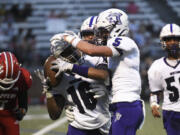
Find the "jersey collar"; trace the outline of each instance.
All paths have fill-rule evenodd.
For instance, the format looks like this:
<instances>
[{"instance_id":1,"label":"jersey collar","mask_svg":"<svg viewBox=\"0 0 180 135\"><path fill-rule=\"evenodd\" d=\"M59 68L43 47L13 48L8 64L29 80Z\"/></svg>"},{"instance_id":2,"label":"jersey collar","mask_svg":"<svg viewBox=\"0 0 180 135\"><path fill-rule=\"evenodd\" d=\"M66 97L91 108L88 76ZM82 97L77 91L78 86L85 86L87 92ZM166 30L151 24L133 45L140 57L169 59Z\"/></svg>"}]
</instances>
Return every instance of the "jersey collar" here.
<instances>
[{"instance_id":1,"label":"jersey collar","mask_svg":"<svg viewBox=\"0 0 180 135\"><path fill-rule=\"evenodd\" d=\"M174 68L174 69L179 65L180 61L179 60L175 66L170 65L167 61L167 57L164 57L164 60L165 64L172 68Z\"/></svg>"}]
</instances>

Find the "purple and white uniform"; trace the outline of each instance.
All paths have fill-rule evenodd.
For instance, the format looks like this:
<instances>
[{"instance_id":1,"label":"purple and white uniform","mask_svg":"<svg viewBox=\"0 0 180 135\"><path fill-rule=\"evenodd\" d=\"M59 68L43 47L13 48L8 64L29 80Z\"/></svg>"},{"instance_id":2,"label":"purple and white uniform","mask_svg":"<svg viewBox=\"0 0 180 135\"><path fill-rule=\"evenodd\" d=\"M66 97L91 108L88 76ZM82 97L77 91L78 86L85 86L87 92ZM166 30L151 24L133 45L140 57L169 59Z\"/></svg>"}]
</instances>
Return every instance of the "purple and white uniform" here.
<instances>
[{"instance_id":1,"label":"purple and white uniform","mask_svg":"<svg viewBox=\"0 0 180 135\"><path fill-rule=\"evenodd\" d=\"M176 60L169 60L165 57L162 57L161 59L155 60L148 71L148 76L150 89L152 93L155 92L159 91L163 91L164 98L162 103L163 117L164 127L169 135L171 135L180 134L180 128L179 130L180 124L180 79L180 62L179 62Z\"/></svg>"},{"instance_id":2,"label":"purple and white uniform","mask_svg":"<svg viewBox=\"0 0 180 135\"><path fill-rule=\"evenodd\" d=\"M66 98L67 102L73 106L73 113L74 111L75 120L71 123L70 124L68 131L68 135L90 135L92 131L92 135L100 135L99 130L104 133L108 133L109 131L110 125L110 121L109 102L109 95L108 91L105 90L106 94L103 97L96 99L92 96L95 94L88 91L92 88L90 88L90 84L94 83L98 83L104 85L104 82L102 82L95 80L83 77L76 74L72 74L64 73L63 78L59 85L57 87L53 88L53 93L56 94L60 94L64 96ZM83 60L81 61L84 61L82 65L84 66L88 66L99 67L97 66L105 62L102 61L104 61L102 57L90 57L92 56L85 55Z\"/></svg>"},{"instance_id":3,"label":"purple and white uniform","mask_svg":"<svg viewBox=\"0 0 180 135\"><path fill-rule=\"evenodd\" d=\"M140 57L139 50L135 42L131 39L127 37L121 36L118 37L110 38L107 43L107 46L112 49L113 56L108 58L108 68L111 70L112 74L112 92L111 111L114 113L112 119L112 128L111 126L112 132L109 134L115 135L119 135L119 133L124 134L131 135L135 134L137 129L139 128L142 123L144 118L143 111L143 104L140 98L141 88L141 81L139 71Z\"/></svg>"}]
</instances>

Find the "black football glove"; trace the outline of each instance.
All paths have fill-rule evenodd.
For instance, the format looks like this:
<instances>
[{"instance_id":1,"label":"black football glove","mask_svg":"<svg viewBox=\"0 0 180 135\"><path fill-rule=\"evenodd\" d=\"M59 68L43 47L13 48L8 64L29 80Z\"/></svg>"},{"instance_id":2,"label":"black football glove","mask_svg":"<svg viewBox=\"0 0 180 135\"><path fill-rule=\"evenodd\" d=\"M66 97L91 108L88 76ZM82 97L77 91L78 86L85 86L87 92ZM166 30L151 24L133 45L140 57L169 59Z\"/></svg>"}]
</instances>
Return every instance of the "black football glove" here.
<instances>
[{"instance_id":1,"label":"black football glove","mask_svg":"<svg viewBox=\"0 0 180 135\"><path fill-rule=\"evenodd\" d=\"M17 108L19 109L15 109L13 112L14 115L18 121L21 121L25 115L26 114L26 110L22 108Z\"/></svg>"}]
</instances>

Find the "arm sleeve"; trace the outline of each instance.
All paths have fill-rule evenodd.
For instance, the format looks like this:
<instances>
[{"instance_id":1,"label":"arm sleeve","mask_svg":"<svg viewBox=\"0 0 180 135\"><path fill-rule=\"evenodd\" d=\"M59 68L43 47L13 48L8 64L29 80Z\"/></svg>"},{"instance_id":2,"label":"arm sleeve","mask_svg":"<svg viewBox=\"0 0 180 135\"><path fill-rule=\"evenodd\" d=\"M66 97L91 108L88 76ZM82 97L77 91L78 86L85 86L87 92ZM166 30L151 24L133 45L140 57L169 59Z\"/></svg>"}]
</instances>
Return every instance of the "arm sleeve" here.
<instances>
[{"instance_id":1,"label":"arm sleeve","mask_svg":"<svg viewBox=\"0 0 180 135\"><path fill-rule=\"evenodd\" d=\"M155 92L157 92L163 89L161 83L162 85L161 80L161 76L158 71L157 68L158 70L157 64L152 64L149 70L148 71L148 78L150 91L154 93Z\"/></svg>"},{"instance_id":2,"label":"arm sleeve","mask_svg":"<svg viewBox=\"0 0 180 135\"><path fill-rule=\"evenodd\" d=\"M26 109L27 112L28 106L28 89L31 87L32 83L32 79L30 74L26 69L22 68L21 69L21 75L19 80L18 83L19 90L18 95L18 102L19 108L23 108Z\"/></svg>"},{"instance_id":3,"label":"arm sleeve","mask_svg":"<svg viewBox=\"0 0 180 135\"><path fill-rule=\"evenodd\" d=\"M27 112L28 106L28 91L26 90L22 91L21 90L18 94L18 98L19 108L23 108L26 109Z\"/></svg>"}]
</instances>

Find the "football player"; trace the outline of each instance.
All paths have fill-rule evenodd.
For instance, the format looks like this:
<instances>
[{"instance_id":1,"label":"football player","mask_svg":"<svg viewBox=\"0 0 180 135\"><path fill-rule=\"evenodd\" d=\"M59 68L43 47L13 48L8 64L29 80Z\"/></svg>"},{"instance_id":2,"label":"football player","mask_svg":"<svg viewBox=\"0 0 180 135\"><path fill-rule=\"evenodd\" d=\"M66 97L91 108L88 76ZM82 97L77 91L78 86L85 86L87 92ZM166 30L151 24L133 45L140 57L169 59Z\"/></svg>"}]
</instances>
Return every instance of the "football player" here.
<instances>
[{"instance_id":1,"label":"football player","mask_svg":"<svg viewBox=\"0 0 180 135\"><path fill-rule=\"evenodd\" d=\"M85 19L81 26L80 30L79 35L81 39L90 43L95 43L94 27L94 25L96 22L97 16L90 16L92 17L87 17L89 18ZM69 105L67 107L66 105L65 112L66 116L69 122L72 122L74 120L74 116L73 112L72 107L73 106ZM90 58L92 62L93 61L93 57L89 57L88 55L84 55L84 56L87 60L87 57L90 61ZM106 59L103 60L106 61ZM72 31L71 33L73 34Z\"/></svg>"},{"instance_id":2,"label":"football player","mask_svg":"<svg viewBox=\"0 0 180 135\"><path fill-rule=\"evenodd\" d=\"M132 39L127 36L129 31L128 22L128 18L127 14L122 11L118 9L109 9L104 11L99 14L95 28L97 41L101 45L105 46L98 46L89 43L82 40L76 36L70 35L66 33L59 35L59 40L64 40L71 44L75 48L77 48L82 51L82 52L92 56L103 56L108 57L108 67L112 73L112 93L111 110L113 111L112 126L112 135L120 135L118 134L127 135L132 135L136 134L136 131L140 126L143 121L144 117L143 112L143 104L140 98L141 88L141 81L139 71L140 57L139 50L136 44ZM104 74L100 74L101 71L98 71L91 67L84 67L69 63L61 61L57 62L57 66L56 70L59 70L58 74L63 71L69 71L88 77L93 78L97 78L106 80L106 76Z\"/></svg>"},{"instance_id":3,"label":"football player","mask_svg":"<svg viewBox=\"0 0 180 135\"><path fill-rule=\"evenodd\" d=\"M0 135L19 135L19 125L18 121L22 120L26 113L28 108L28 89L31 87L32 81L30 73L24 68L21 67L15 55L10 52L1 52L0 55Z\"/></svg>"},{"instance_id":4,"label":"football player","mask_svg":"<svg viewBox=\"0 0 180 135\"><path fill-rule=\"evenodd\" d=\"M167 52L167 56L161 58L154 61L148 71L149 86L151 91L150 100L150 104L152 111L153 116L155 117L159 117L161 116L159 110L160 104L159 106L159 101L162 91L164 99L162 104L164 128L165 128L168 135L179 135L180 133L180 97L180 65L180 34L180 28L178 25L174 24L166 24L162 29L160 33L160 38L163 49Z\"/></svg>"},{"instance_id":5,"label":"football player","mask_svg":"<svg viewBox=\"0 0 180 135\"><path fill-rule=\"evenodd\" d=\"M108 91L107 91L103 81L100 80L98 81L80 76L80 75L70 73L64 73L60 83L57 87L52 88L52 91L49 91L49 86L45 82L43 87L49 92L46 93L47 101L47 105L48 111L52 119L56 119L59 117L62 110L66 103L70 109L66 109L66 115L70 122L68 129L67 135L99 135L108 134L110 126L109 100L108 95L109 97ZM67 44L67 42L57 40L58 35L56 35L51 38L51 52L57 59L52 67L56 66L56 62L62 59L69 62L73 63L77 63L77 65L92 66L98 69L101 68L106 70L106 66L103 57L92 57L84 55L79 56L83 54L78 51L78 50L73 48L72 46ZM82 25L80 33L83 40L85 40L89 42L93 42L93 25L97 17L89 17ZM43 78L40 72L36 72L42 81L47 79ZM61 99L60 103L57 101ZM61 45L65 43L67 45ZM59 98L55 97L59 96ZM51 104L50 102L51 99Z\"/></svg>"}]
</instances>

